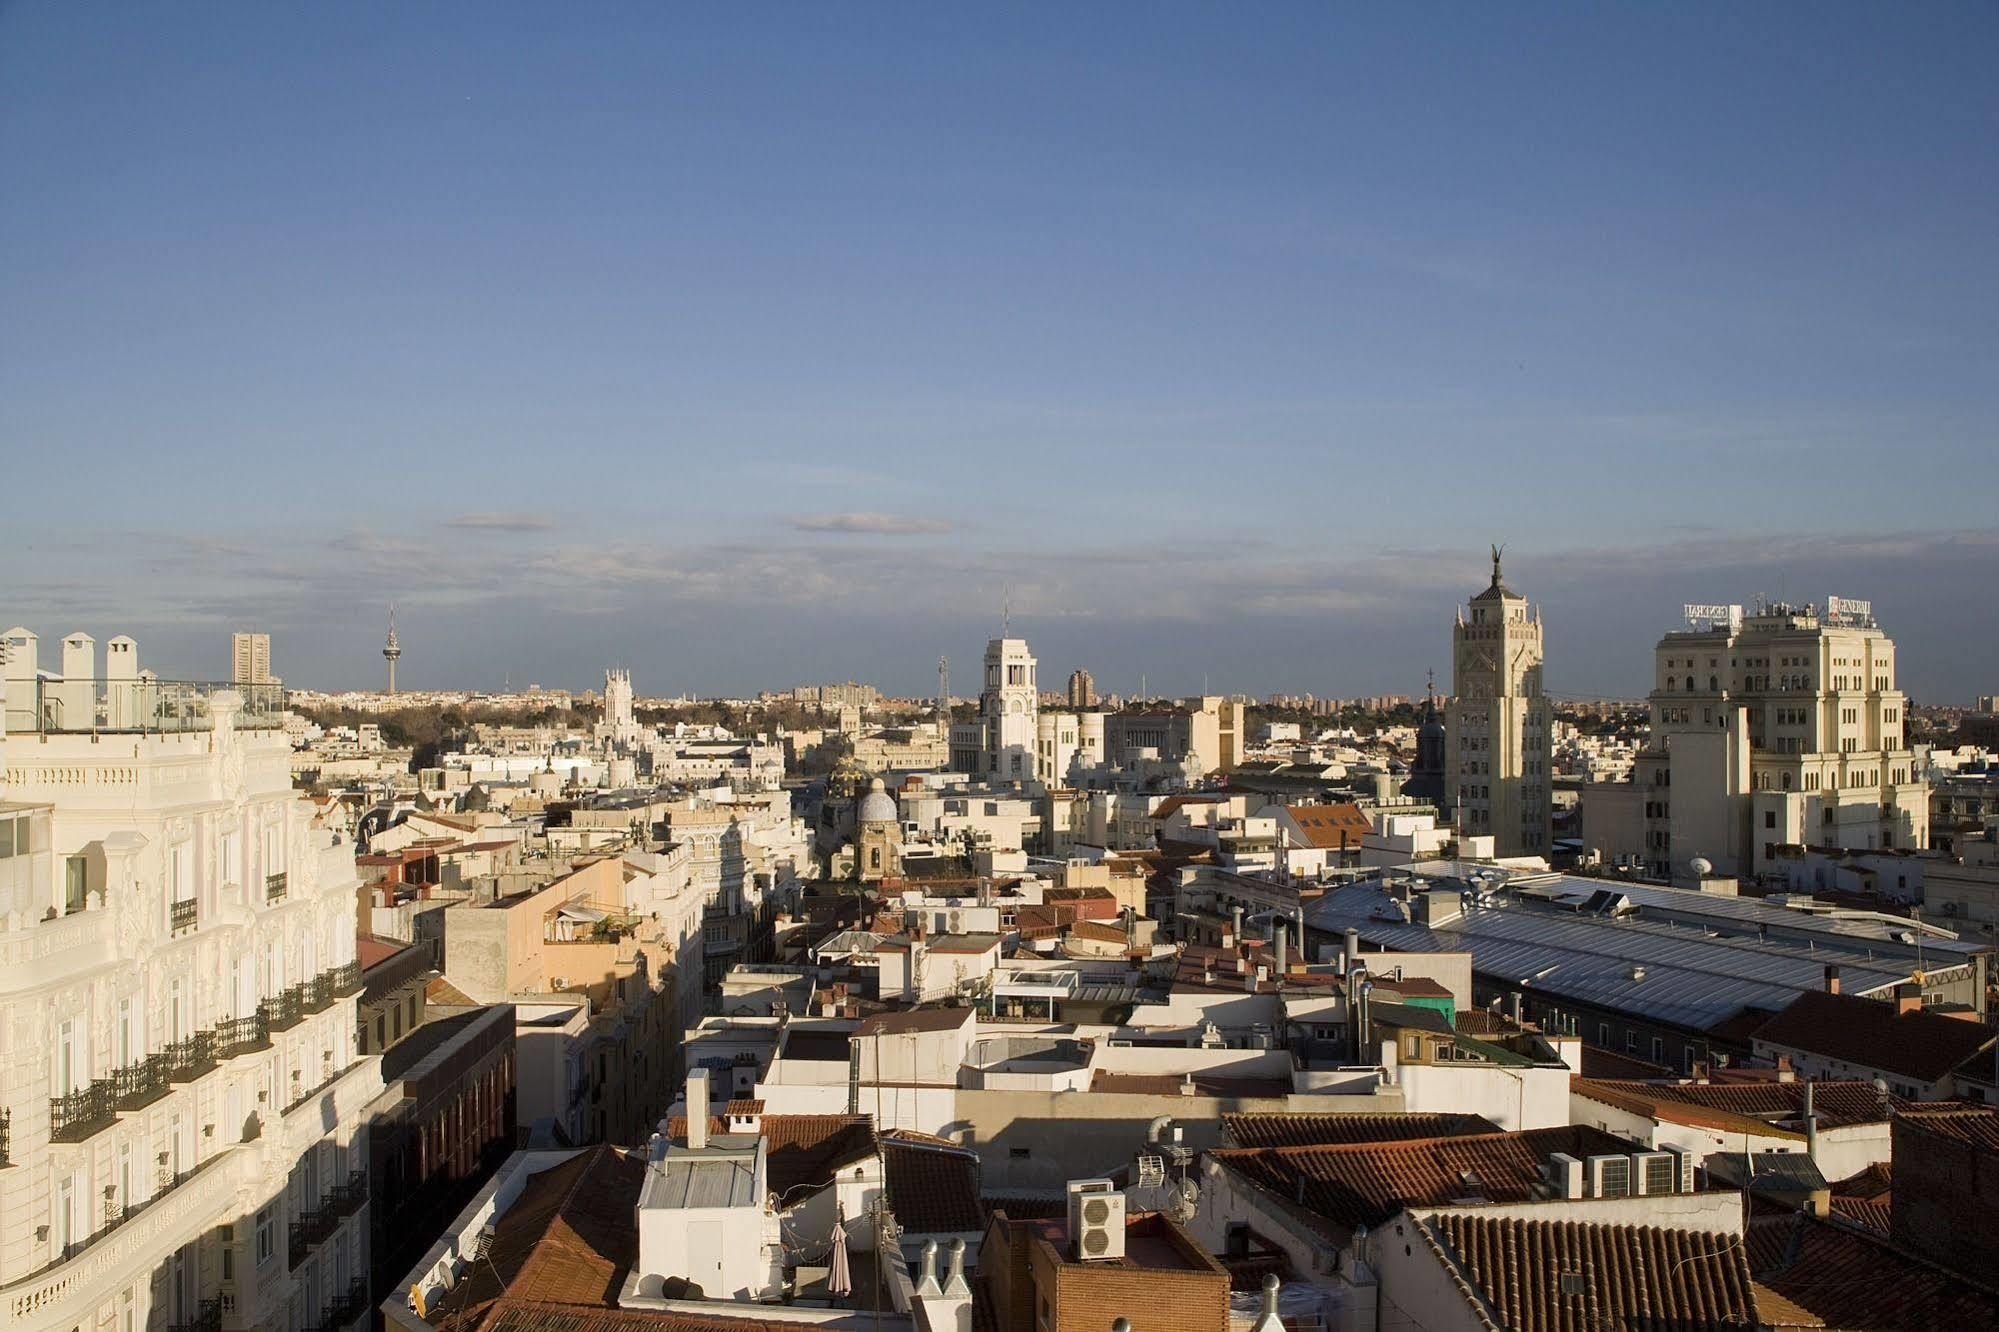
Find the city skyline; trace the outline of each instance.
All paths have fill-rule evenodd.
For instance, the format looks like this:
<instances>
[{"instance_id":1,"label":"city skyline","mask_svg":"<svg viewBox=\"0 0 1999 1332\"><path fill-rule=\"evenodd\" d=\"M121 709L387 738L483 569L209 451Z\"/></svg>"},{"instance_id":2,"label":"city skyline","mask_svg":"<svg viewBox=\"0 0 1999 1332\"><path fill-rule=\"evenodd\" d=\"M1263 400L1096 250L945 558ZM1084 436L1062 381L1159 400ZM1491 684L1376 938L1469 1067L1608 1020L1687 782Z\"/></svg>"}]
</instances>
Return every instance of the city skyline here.
<instances>
[{"instance_id":1,"label":"city skyline","mask_svg":"<svg viewBox=\"0 0 1999 1332\"><path fill-rule=\"evenodd\" d=\"M252 621L280 636L288 681L354 687L378 679L381 607L404 607L410 684L583 679L613 657L700 692L850 675L917 695L938 652L970 659L993 630L1006 584L1044 661L1189 693L1204 675L1248 691L1403 691L1449 659L1435 613L1478 587L1479 552L1498 540L1547 602L1551 690L1623 694L1644 682L1646 646L1684 600L1871 598L1894 628L1919 699L1984 694L1999 632L1978 605L1999 538L1978 488L1930 482L1974 473L1995 445L1991 128L1999 97L1980 62L1999 20L1988 7L1928 7L1887 24L1867 6L1694 17L1578 8L1543 27L1471 7L1428 17L1275 9L1254 27L1195 10L1043 16L832 13L544 20L523 9L137 14L16 5L2 14L11 109L0 125L0 302L24 329L0 359L0 435L12 443L11 493L79 498L74 460L91 458L86 518L53 504L13 515L12 619L128 628L193 669L219 630Z\"/></svg>"}]
</instances>

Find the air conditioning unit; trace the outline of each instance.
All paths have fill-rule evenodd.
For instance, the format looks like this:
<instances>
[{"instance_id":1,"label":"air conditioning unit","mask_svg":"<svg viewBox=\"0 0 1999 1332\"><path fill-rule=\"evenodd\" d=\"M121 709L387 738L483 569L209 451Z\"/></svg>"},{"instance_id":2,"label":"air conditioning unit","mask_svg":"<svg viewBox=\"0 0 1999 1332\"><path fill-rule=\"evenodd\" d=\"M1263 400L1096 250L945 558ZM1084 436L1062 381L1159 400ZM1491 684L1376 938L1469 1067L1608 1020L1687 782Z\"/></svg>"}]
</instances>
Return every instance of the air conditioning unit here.
<instances>
[{"instance_id":1,"label":"air conditioning unit","mask_svg":"<svg viewBox=\"0 0 1999 1332\"><path fill-rule=\"evenodd\" d=\"M1119 1259L1125 1255L1126 1232L1125 1221L1126 1200L1108 1179L1071 1181L1067 1191L1069 1232L1076 1260L1083 1261Z\"/></svg>"},{"instance_id":2,"label":"air conditioning unit","mask_svg":"<svg viewBox=\"0 0 1999 1332\"><path fill-rule=\"evenodd\" d=\"M1640 1195L1648 1196L1681 1192L1678 1188L1679 1165L1672 1153L1663 1150L1633 1154L1631 1177L1636 1186L1634 1192Z\"/></svg>"},{"instance_id":3,"label":"air conditioning unit","mask_svg":"<svg viewBox=\"0 0 1999 1332\"><path fill-rule=\"evenodd\" d=\"M1696 1191L1696 1168L1701 1159L1697 1153L1685 1147L1675 1144L1667 1144L1664 1150L1674 1158L1677 1185L1676 1192L1690 1195Z\"/></svg>"},{"instance_id":4,"label":"air conditioning unit","mask_svg":"<svg viewBox=\"0 0 1999 1332\"><path fill-rule=\"evenodd\" d=\"M1588 1194L1593 1198L1623 1197L1632 1195L1631 1158L1621 1155L1597 1155L1587 1159Z\"/></svg>"},{"instance_id":5,"label":"air conditioning unit","mask_svg":"<svg viewBox=\"0 0 1999 1332\"><path fill-rule=\"evenodd\" d=\"M1546 1177L1552 1196L1557 1199L1576 1200L1584 1197L1584 1162L1565 1153L1553 1153L1546 1162Z\"/></svg>"}]
</instances>

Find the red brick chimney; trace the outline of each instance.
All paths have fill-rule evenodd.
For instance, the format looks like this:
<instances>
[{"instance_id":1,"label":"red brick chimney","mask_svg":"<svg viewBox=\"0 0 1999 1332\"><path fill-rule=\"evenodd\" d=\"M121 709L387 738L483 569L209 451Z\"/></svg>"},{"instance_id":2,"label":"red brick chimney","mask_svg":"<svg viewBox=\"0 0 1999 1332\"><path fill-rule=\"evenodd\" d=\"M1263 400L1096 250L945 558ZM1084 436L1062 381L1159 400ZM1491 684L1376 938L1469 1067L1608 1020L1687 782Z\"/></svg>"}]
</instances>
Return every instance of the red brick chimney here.
<instances>
[{"instance_id":1,"label":"red brick chimney","mask_svg":"<svg viewBox=\"0 0 1999 1332\"><path fill-rule=\"evenodd\" d=\"M1897 985L1895 991L1895 1001L1898 1016L1921 1011L1923 1007L1922 988L1915 982L1904 982Z\"/></svg>"},{"instance_id":2,"label":"red brick chimney","mask_svg":"<svg viewBox=\"0 0 1999 1332\"><path fill-rule=\"evenodd\" d=\"M1840 967L1836 965L1827 965L1824 969L1824 989L1827 994L1837 995L1841 993Z\"/></svg>"}]
</instances>

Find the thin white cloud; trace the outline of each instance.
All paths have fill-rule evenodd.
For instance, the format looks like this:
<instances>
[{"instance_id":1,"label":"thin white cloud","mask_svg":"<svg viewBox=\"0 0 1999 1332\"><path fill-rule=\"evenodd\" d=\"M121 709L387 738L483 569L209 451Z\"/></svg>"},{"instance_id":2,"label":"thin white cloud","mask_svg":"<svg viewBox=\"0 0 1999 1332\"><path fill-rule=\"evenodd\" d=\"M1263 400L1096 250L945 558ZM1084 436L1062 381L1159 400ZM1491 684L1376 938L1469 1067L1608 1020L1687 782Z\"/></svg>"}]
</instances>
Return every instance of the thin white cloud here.
<instances>
[{"instance_id":1,"label":"thin white cloud","mask_svg":"<svg viewBox=\"0 0 1999 1332\"><path fill-rule=\"evenodd\" d=\"M801 532L890 536L930 535L947 533L952 530L951 524L940 519L862 511L850 511L796 516L789 520L789 526Z\"/></svg>"},{"instance_id":2,"label":"thin white cloud","mask_svg":"<svg viewBox=\"0 0 1999 1332\"><path fill-rule=\"evenodd\" d=\"M448 520L444 526L455 529L523 533L551 530L554 525L552 520L542 515L519 512L473 512L459 515Z\"/></svg>"}]
</instances>

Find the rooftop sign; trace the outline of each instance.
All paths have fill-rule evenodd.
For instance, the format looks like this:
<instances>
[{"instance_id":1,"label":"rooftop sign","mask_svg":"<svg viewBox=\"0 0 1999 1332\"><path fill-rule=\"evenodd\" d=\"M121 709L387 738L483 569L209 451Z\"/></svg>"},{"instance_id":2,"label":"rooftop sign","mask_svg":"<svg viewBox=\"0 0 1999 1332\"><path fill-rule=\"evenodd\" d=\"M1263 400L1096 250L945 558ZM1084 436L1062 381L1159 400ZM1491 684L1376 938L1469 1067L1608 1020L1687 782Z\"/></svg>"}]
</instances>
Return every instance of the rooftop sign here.
<instances>
[{"instance_id":1,"label":"rooftop sign","mask_svg":"<svg viewBox=\"0 0 1999 1332\"><path fill-rule=\"evenodd\" d=\"M1826 600L1825 616L1828 623L1862 626L1872 626L1871 601L1848 599L1830 596Z\"/></svg>"},{"instance_id":2,"label":"rooftop sign","mask_svg":"<svg viewBox=\"0 0 1999 1332\"><path fill-rule=\"evenodd\" d=\"M1732 632L1740 629L1743 617L1743 607L1737 604L1690 604L1683 605L1683 614L1690 627L1697 630L1724 628Z\"/></svg>"}]
</instances>

